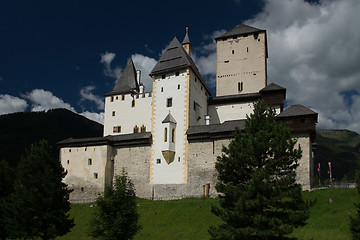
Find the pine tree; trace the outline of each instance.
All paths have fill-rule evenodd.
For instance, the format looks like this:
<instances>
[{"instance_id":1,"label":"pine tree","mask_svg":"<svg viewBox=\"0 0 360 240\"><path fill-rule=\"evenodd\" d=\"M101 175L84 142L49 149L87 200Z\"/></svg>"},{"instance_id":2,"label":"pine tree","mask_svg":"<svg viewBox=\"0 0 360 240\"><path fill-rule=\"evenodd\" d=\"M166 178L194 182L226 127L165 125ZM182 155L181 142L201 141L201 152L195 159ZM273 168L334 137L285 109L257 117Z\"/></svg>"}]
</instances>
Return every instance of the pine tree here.
<instances>
[{"instance_id":1,"label":"pine tree","mask_svg":"<svg viewBox=\"0 0 360 240\"><path fill-rule=\"evenodd\" d=\"M69 213L70 208L69 197L71 190L67 190L67 185L61 181L67 174L62 167L59 161L53 155L52 149L45 140L41 140L39 143L31 145L30 149L22 158L17 170L17 175L14 187L14 193L12 196L12 212L13 216L12 229L11 233L13 238L40 238L45 240L54 238L65 234L74 226L73 219L69 219Z\"/></svg>"},{"instance_id":2,"label":"pine tree","mask_svg":"<svg viewBox=\"0 0 360 240\"><path fill-rule=\"evenodd\" d=\"M350 217L350 229L352 234L352 238L358 240L360 239L360 203L357 203L355 204L356 208L356 214L354 217ZM355 177L356 183L356 188L358 192L359 195L360 193L360 161L357 162L358 168L356 171L356 175Z\"/></svg>"},{"instance_id":3,"label":"pine tree","mask_svg":"<svg viewBox=\"0 0 360 240\"><path fill-rule=\"evenodd\" d=\"M10 203L10 195L12 194L13 190L14 172L13 170L4 159L0 163L0 239L4 240L8 237L9 233L9 223L8 219L12 216L9 216L7 209Z\"/></svg>"},{"instance_id":4,"label":"pine tree","mask_svg":"<svg viewBox=\"0 0 360 240\"><path fill-rule=\"evenodd\" d=\"M97 213L93 222L94 230L91 237L105 240L126 240L131 239L140 231L141 227L138 223L139 217L137 210L135 191L133 185L126 172L123 170L121 176L115 176L114 185L105 189L104 196L99 196L96 202L97 207L99 208Z\"/></svg>"},{"instance_id":5,"label":"pine tree","mask_svg":"<svg viewBox=\"0 0 360 240\"><path fill-rule=\"evenodd\" d=\"M228 147L222 147L223 154L217 158L215 167L219 174L216 189L220 194L220 207L212 206L212 212L225 222L217 227L210 227L209 232L212 239L287 239L286 237L295 227L304 225L309 215L309 206L302 198L300 185L296 183L296 175L295 170L301 157L301 148L295 149L296 140L292 139L291 131L285 124L277 122L274 110L268 108L263 101L258 101L254 106L254 112L246 120L244 131L236 129L233 138Z\"/></svg>"}]
</instances>

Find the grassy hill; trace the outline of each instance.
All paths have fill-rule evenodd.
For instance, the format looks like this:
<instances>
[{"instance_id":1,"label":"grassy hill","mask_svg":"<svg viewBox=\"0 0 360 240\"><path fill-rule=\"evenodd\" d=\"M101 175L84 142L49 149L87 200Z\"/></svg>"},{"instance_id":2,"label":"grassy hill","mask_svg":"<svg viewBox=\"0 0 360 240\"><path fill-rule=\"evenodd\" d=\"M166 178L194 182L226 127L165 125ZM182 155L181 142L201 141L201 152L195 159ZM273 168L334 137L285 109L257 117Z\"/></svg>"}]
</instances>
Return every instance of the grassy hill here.
<instances>
[{"instance_id":1,"label":"grassy hill","mask_svg":"<svg viewBox=\"0 0 360 240\"><path fill-rule=\"evenodd\" d=\"M55 155L58 155L55 144L60 141L70 137L76 138L95 137L102 136L103 130L103 126L82 116L65 109L56 109L45 112L25 112L0 115L0 160L4 159L8 161L10 165L15 166L19 160L21 156L30 145L42 139L46 139L54 147Z\"/></svg>"},{"instance_id":2,"label":"grassy hill","mask_svg":"<svg viewBox=\"0 0 360 240\"><path fill-rule=\"evenodd\" d=\"M207 230L210 225L216 225L220 223L220 219L210 212L211 204L218 204L217 199L188 199L169 201L151 201L142 199L138 199L138 210L141 216L140 221L142 228L141 232L136 235L135 239L148 239L146 240L159 239L185 240L210 239ZM306 226L296 229L291 236L296 237L300 240L351 240L351 235L349 227L350 222L349 217L355 213L355 208L354 203L360 201L355 189L325 189L308 192L303 192L304 198L315 202L311 209L310 216ZM71 216L75 218L76 225L71 232L56 240L90 240L89 234L91 231L91 219L96 209L93 204L72 204ZM333 198L332 204L328 199Z\"/></svg>"},{"instance_id":3,"label":"grassy hill","mask_svg":"<svg viewBox=\"0 0 360 240\"><path fill-rule=\"evenodd\" d=\"M345 180L353 180L354 178L356 163L360 158L360 135L354 132L346 130L317 130L317 137L316 141L318 144L317 148L315 152L315 168L317 168L317 163L321 163L321 175L325 178L329 178L328 167L328 162L332 162L332 168L333 178L340 180L345 178ZM317 171L314 176L318 176Z\"/></svg>"}]
</instances>

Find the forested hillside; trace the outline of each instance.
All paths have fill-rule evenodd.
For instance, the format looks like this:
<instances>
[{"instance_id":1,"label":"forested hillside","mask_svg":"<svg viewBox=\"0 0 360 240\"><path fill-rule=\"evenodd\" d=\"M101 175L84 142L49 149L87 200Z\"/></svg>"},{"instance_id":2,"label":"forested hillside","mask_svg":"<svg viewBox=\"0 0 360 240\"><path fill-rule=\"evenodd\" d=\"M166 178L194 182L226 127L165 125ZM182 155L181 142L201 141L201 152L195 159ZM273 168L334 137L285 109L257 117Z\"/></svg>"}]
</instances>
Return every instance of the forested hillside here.
<instances>
[{"instance_id":1,"label":"forested hillside","mask_svg":"<svg viewBox=\"0 0 360 240\"><path fill-rule=\"evenodd\" d=\"M55 156L58 153L55 143L70 137L76 138L95 137L103 136L103 126L82 116L65 109L55 109L44 112L25 112L2 115L0 115L0 160L4 159L8 161L10 165L15 166L19 161L21 156L30 145L42 139L47 140L53 147Z\"/></svg>"},{"instance_id":2,"label":"forested hillside","mask_svg":"<svg viewBox=\"0 0 360 240\"><path fill-rule=\"evenodd\" d=\"M317 130L317 137L316 141L318 144L317 148L315 152L315 176L318 176L317 169L317 163L321 163L321 174L322 178L329 178L329 172L328 162L331 162L332 166L332 173L333 177L337 180L354 180L356 164L356 160L360 160L360 135L355 132L347 130Z\"/></svg>"}]
</instances>

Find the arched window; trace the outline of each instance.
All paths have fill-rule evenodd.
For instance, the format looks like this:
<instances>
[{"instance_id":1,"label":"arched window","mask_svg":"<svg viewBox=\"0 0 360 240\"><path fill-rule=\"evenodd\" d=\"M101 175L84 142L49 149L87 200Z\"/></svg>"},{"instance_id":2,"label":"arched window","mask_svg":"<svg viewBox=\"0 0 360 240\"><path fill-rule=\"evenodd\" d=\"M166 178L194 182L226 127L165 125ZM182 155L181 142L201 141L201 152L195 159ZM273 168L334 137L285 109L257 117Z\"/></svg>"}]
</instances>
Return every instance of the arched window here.
<instances>
[{"instance_id":1,"label":"arched window","mask_svg":"<svg viewBox=\"0 0 360 240\"><path fill-rule=\"evenodd\" d=\"M175 142L175 127L174 129L173 127L172 132L171 138L173 143Z\"/></svg>"},{"instance_id":2,"label":"arched window","mask_svg":"<svg viewBox=\"0 0 360 240\"><path fill-rule=\"evenodd\" d=\"M139 129L137 125L136 124L133 130L133 133L139 133Z\"/></svg>"},{"instance_id":3,"label":"arched window","mask_svg":"<svg viewBox=\"0 0 360 240\"><path fill-rule=\"evenodd\" d=\"M165 126L164 133L164 142L167 142L167 129Z\"/></svg>"}]
</instances>

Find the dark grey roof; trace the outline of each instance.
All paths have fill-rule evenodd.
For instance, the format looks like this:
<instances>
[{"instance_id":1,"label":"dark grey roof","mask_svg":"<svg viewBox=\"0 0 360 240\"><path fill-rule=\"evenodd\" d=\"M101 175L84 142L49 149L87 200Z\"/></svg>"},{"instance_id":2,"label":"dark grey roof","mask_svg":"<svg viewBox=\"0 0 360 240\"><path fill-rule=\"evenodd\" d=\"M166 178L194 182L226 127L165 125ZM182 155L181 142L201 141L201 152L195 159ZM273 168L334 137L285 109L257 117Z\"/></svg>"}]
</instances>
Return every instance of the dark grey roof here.
<instances>
[{"instance_id":1,"label":"dark grey roof","mask_svg":"<svg viewBox=\"0 0 360 240\"><path fill-rule=\"evenodd\" d=\"M163 123L175 123L176 124L177 123L173 116L172 116L170 112L169 113L166 117L162 122Z\"/></svg>"},{"instance_id":2,"label":"dark grey roof","mask_svg":"<svg viewBox=\"0 0 360 240\"><path fill-rule=\"evenodd\" d=\"M223 122L225 123L217 124L203 125L193 126L189 127L187 131L188 139L205 138L207 137L210 138L228 137L232 135L232 133L235 129L236 128L240 129L240 130L245 128L245 119L241 119L243 120L234 120Z\"/></svg>"},{"instance_id":3,"label":"dark grey roof","mask_svg":"<svg viewBox=\"0 0 360 240\"><path fill-rule=\"evenodd\" d=\"M191 44L189 39L188 32L188 26L186 29L186 34L182 43L183 44Z\"/></svg>"},{"instance_id":4,"label":"dark grey roof","mask_svg":"<svg viewBox=\"0 0 360 240\"><path fill-rule=\"evenodd\" d=\"M152 76L169 72L182 69L189 67L193 70L199 79L203 84L210 95L211 93L206 84L194 62L184 49L176 37L175 36L169 45L162 55L157 63L149 75Z\"/></svg>"},{"instance_id":5,"label":"dark grey roof","mask_svg":"<svg viewBox=\"0 0 360 240\"><path fill-rule=\"evenodd\" d=\"M272 83L268 85L264 88L259 91L261 92L276 91L286 91L286 88L284 88L274 83Z\"/></svg>"},{"instance_id":6,"label":"dark grey roof","mask_svg":"<svg viewBox=\"0 0 360 240\"><path fill-rule=\"evenodd\" d=\"M317 115L317 113L302 105L298 104L299 105L293 105L280 113L280 114L277 115L277 117L291 117L298 116L313 115Z\"/></svg>"},{"instance_id":7,"label":"dark grey roof","mask_svg":"<svg viewBox=\"0 0 360 240\"><path fill-rule=\"evenodd\" d=\"M114 88L110 93L106 94L105 95L105 96L118 94L129 93L136 91L138 93L139 89L138 83L136 77L137 76L135 67L133 62L131 58L130 59L126 67L117 81Z\"/></svg>"},{"instance_id":8,"label":"dark grey roof","mask_svg":"<svg viewBox=\"0 0 360 240\"><path fill-rule=\"evenodd\" d=\"M224 34L214 39L216 39L216 40L225 38L230 37L240 36L242 35L259 32L265 32L265 30L255 28L244 24L241 24L237 26Z\"/></svg>"},{"instance_id":9,"label":"dark grey roof","mask_svg":"<svg viewBox=\"0 0 360 240\"><path fill-rule=\"evenodd\" d=\"M60 147L64 147L85 146L89 146L108 145L115 146L122 145L145 144L149 144L151 140L151 132L146 132L144 133L125 134L119 135L110 135L103 137L86 138L78 139L69 138L64 140L57 143Z\"/></svg>"}]
</instances>

